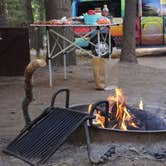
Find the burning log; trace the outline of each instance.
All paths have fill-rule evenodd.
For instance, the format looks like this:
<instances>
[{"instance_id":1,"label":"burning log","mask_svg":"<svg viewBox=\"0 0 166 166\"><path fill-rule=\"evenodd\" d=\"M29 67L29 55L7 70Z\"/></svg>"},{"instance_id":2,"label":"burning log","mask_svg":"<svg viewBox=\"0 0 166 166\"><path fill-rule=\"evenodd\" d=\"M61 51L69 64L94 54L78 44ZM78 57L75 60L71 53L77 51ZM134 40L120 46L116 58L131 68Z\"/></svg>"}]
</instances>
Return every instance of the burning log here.
<instances>
[{"instance_id":1,"label":"burning log","mask_svg":"<svg viewBox=\"0 0 166 166\"><path fill-rule=\"evenodd\" d=\"M28 112L28 107L30 103L31 103L33 98L32 89L32 77L35 70L41 67L47 66L46 65L46 64L45 60L41 59L37 59L33 61L28 64L25 70L24 77L25 75L25 88L24 86L25 95L24 99L22 103L22 106L23 114L26 125L30 124L31 120Z\"/></svg>"}]
</instances>

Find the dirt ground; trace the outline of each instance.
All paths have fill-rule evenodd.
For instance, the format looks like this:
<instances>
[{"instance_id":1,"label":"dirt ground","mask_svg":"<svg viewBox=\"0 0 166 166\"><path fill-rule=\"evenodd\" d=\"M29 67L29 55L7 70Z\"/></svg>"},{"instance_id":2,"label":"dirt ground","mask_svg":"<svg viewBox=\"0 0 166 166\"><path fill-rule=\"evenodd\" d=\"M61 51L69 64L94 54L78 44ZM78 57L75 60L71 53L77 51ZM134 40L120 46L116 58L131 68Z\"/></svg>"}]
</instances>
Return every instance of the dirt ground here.
<instances>
[{"instance_id":1,"label":"dirt ground","mask_svg":"<svg viewBox=\"0 0 166 166\"><path fill-rule=\"evenodd\" d=\"M164 119L166 120L166 64L165 66L166 56L158 56L156 57L142 57L138 59L139 64L135 65L131 64L119 64L118 59L112 59L109 64L110 64L107 73L109 80L108 86L114 87L116 86L122 88L124 92L128 97L128 104L133 105L138 105L140 99L143 99L145 107L149 107L154 108L153 111ZM34 98L29 108L32 119L38 116L50 103L52 94L57 90L65 87L70 89L70 105L86 103L93 103L100 100L105 100L109 95L114 94L114 89L100 91L95 89L95 86L91 61L89 58L79 58L76 66L69 66L67 69L67 80L63 80L63 68L54 66L53 69L53 87L49 88L48 75L48 68L46 67L36 71L33 78L33 83L34 87L33 90ZM21 108L21 103L24 96L24 77L0 77L0 150L6 147L10 141L17 136L19 132L24 126L24 121ZM131 144L129 142L125 144L115 143L117 149L115 155L107 161L104 165L127 166L166 166L166 158L162 159L156 159L152 156L146 154L143 150L145 148L145 144ZM76 145L66 144L53 156L46 165L53 166L77 166L90 165L87 160L86 147L85 145ZM11 156L6 155L0 151L0 166L27 166L28 164ZM155 145L159 148L156 150L164 150L166 153L166 141L159 142ZM108 145L102 144L94 144L95 148L100 149L107 149ZM55 103L59 106L63 106L64 101L62 96L60 96Z\"/></svg>"}]
</instances>

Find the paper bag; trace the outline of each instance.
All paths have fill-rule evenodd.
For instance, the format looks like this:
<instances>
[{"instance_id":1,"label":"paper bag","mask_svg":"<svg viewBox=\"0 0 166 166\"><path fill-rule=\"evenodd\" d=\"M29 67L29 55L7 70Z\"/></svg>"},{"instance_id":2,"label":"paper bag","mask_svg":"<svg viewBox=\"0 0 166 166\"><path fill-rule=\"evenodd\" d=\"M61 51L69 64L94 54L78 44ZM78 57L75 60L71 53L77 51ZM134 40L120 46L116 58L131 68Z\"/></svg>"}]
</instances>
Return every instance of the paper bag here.
<instances>
[{"instance_id":1,"label":"paper bag","mask_svg":"<svg viewBox=\"0 0 166 166\"><path fill-rule=\"evenodd\" d=\"M95 88L98 90L104 90L104 89L106 86L106 59L104 58L98 57L96 57L92 59L93 71L95 84Z\"/></svg>"}]
</instances>

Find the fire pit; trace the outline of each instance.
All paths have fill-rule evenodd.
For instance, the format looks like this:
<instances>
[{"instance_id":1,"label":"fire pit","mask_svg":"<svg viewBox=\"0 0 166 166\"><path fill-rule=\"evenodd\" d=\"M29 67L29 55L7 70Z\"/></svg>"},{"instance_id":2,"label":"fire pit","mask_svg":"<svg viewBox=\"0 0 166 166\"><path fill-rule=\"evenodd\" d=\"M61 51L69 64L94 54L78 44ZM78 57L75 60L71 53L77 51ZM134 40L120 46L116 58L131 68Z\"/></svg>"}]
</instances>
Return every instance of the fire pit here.
<instances>
[{"instance_id":1,"label":"fire pit","mask_svg":"<svg viewBox=\"0 0 166 166\"><path fill-rule=\"evenodd\" d=\"M116 89L116 94L117 95L108 97L108 99L103 101L100 101L94 104L84 105L78 105L70 108L73 108L78 110L82 110L86 112L88 111L93 117L95 114L96 118L95 119L90 121L90 126L96 127L99 128L108 129L118 131L139 132L165 132L166 130L166 125L164 121L165 120L161 118L156 114L152 113L143 109L143 104L141 100L140 104L140 108L135 108L130 106L126 104L127 102L126 98L123 94L122 90L120 89Z\"/></svg>"},{"instance_id":2,"label":"fire pit","mask_svg":"<svg viewBox=\"0 0 166 166\"><path fill-rule=\"evenodd\" d=\"M82 143L86 140L88 152L88 157L90 162L94 164L98 164L110 157L115 153L115 146L111 146L99 159L94 159L91 146L91 140L100 144L106 142L110 145L116 142L121 143L125 142L148 143L164 142L166 137L166 126L164 120L152 113L139 109L131 107L126 104L126 99L121 92L121 90L116 90L116 96L112 96L107 99L109 100L100 101L94 104L86 104L71 106L69 107L69 89L61 89L53 95L50 107L46 108L44 112L37 118L31 122L31 124L24 129L8 146L4 151L9 154L13 155L33 165L46 162L47 159L63 144L66 139L70 136L70 140L74 143ZM62 92L66 92L66 97L65 108L54 107L55 97ZM161 158L165 158L166 152L165 149L162 154L155 154ZM85 133L84 135L81 129L84 128ZM77 132L73 132L76 130L77 129ZM90 137L89 134L89 129L90 131ZM43 148L43 144L45 145Z\"/></svg>"},{"instance_id":3,"label":"fire pit","mask_svg":"<svg viewBox=\"0 0 166 166\"><path fill-rule=\"evenodd\" d=\"M165 141L166 135L166 124L164 120L156 114L146 110L147 109L143 109L143 104L141 100L140 104L140 108L130 106L126 104L126 99L120 89L116 89L116 96L111 96L106 100L102 101L92 104L84 104L72 106L71 108L74 109L86 112L89 112L91 116L95 115L96 118L89 121L91 139L93 143L98 144L102 144L104 143L111 147L111 151L113 147L123 146L129 150L124 152L128 154L130 150L130 146L140 147L145 146L146 153L153 157L157 159L165 159L166 157ZM84 138L80 129L71 139L72 143L78 142L78 139L74 138L82 138L79 143L83 143ZM110 148L100 159L103 160L107 160L107 152L110 154ZM142 157L144 153L142 149L137 155L142 155ZM152 148L153 144L154 145L158 146L153 152ZM158 144L162 145L162 147L159 147ZM134 151L138 152L137 151L134 147ZM148 144L148 148L146 147Z\"/></svg>"},{"instance_id":4,"label":"fire pit","mask_svg":"<svg viewBox=\"0 0 166 166\"><path fill-rule=\"evenodd\" d=\"M108 100L100 101L94 104L83 104L77 105L70 107L73 109L80 110L85 112L89 111L91 115L95 115L96 119L90 121L89 123L90 127L91 139L96 142L133 142L144 143L145 141L150 143L162 141L165 141L166 135L166 125L165 120L160 117L156 114L149 111L144 110L142 105L138 108L132 107L126 104L126 99L123 94L123 93L120 89L116 89L116 95L114 96L108 97Z\"/></svg>"}]
</instances>

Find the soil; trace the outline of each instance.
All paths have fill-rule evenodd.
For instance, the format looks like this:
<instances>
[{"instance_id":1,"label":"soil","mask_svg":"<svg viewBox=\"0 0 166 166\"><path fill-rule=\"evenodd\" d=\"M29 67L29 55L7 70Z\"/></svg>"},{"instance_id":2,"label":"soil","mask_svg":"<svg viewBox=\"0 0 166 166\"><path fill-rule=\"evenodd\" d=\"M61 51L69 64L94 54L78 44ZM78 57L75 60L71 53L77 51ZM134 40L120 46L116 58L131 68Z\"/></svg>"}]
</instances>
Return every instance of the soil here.
<instances>
[{"instance_id":1,"label":"soil","mask_svg":"<svg viewBox=\"0 0 166 166\"><path fill-rule=\"evenodd\" d=\"M105 100L110 95L114 94L114 87L118 87L122 88L126 96L128 96L128 105L137 105L142 98L145 106L153 108L152 111L161 117L166 121L166 64L165 66L166 56L159 56L155 57L142 57L138 59L139 63L135 65L126 63L120 64L117 59L112 59L109 63L107 74L109 80L107 84L109 90L96 90L94 81L92 65L91 64L91 59L87 58L79 58L76 66L69 66L67 69L67 80L63 80L63 68L55 66L53 68L53 87L49 88L48 73L48 69L47 67L39 69L34 73L33 80L33 101L30 105L29 109L32 119L33 119L43 112L46 107L50 104L51 97L56 90L66 87L70 89L70 105L75 105L85 103L93 103L100 100ZM0 110L1 114L0 119L0 150L3 150L18 134L24 128L24 121L21 108L21 104L24 97L24 76L20 77L0 77ZM165 155L166 151L166 141L160 142L160 139L155 145L134 143L127 142L124 144L116 142L114 145L116 147L115 154L104 163L101 165L128 166L166 166L166 157L159 159L155 158L153 154L163 152ZM46 165L53 166L86 166L90 165L87 158L87 153L86 146L84 145L65 144L50 158ZM28 164L14 157L7 155L0 151L0 166L27 166ZM92 143L94 152L94 155L99 155L104 153L110 145L101 142L100 144ZM64 97L60 95L56 101L56 105L60 106L64 106Z\"/></svg>"}]
</instances>

